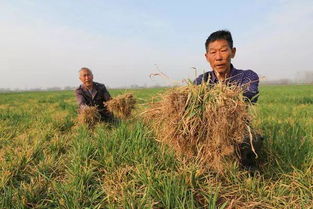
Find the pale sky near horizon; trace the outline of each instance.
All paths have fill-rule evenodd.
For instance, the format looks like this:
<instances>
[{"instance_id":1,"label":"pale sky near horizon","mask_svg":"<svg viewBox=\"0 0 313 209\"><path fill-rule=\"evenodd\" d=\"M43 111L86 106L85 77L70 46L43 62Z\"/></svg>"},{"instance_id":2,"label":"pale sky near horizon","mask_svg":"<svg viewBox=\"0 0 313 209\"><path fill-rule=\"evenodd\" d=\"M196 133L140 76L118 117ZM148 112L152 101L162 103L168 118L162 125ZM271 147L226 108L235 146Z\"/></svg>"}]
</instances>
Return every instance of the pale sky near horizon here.
<instances>
[{"instance_id":1,"label":"pale sky near horizon","mask_svg":"<svg viewBox=\"0 0 313 209\"><path fill-rule=\"evenodd\" d=\"M198 74L211 69L204 58L205 49L203 44L210 33L220 29L226 29L231 30L237 52L236 57L232 62L237 68L255 70L264 80L283 79L294 79L302 72L313 72L310 60L313 54L313 0L264 0L216 1L206 0L192 1L176 0L170 1L118 0L112 1L88 0L0 0L0 73L0 88L18 88L23 89L74 86L79 85L78 70L84 66L91 68L95 76L94 80L105 84L110 87L129 86L133 84L144 85L164 84L164 78L149 78L149 74L157 72L157 68L174 80L194 79L195 74L191 67L197 67Z\"/></svg>"}]
</instances>

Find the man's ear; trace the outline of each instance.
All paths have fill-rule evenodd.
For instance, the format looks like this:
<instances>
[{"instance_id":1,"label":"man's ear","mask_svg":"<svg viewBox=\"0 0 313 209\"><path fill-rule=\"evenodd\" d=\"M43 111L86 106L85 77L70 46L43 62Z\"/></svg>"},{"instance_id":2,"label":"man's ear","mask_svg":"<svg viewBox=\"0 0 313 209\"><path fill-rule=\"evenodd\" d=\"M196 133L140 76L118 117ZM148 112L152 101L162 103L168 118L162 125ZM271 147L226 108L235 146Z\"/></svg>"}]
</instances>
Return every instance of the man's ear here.
<instances>
[{"instance_id":1,"label":"man's ear","mask_svg":"<svg viewBox=\"0 0 313 209\"><path fill-rule=\"evenodd\" d=\"M79 80L82 82L83 82L82 78L83 77L79 76Z\"/></svg>"},{"instance_id":2,"label":"man's ear","mask_svg":"<svg viewBox=\"0 0 313 209\"><path fill-rule=\"evenodd\" d=\"M208 52L207 52L204 54L207 61L209 62L208 56Z\"/></svg>"},{"instance_id":3,"label":"man's ear","mask_svg":"<svg viewBox=\"0 0 313 209\"><path fill-rule=\"evenodd\" d=\"M232 55L231 58L234 58L236 53L236 48L234 47L230 50L232 51Z\"/></svg>"}]
</instances>

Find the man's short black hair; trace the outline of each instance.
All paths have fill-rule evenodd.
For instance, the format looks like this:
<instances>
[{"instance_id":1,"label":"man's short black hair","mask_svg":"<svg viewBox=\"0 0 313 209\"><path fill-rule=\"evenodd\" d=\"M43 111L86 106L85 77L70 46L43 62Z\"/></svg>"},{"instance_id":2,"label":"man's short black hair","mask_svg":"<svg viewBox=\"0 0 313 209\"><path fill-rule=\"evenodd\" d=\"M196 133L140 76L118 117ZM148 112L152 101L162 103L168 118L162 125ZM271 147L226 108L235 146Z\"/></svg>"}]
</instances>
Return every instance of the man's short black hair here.
<instances>
[{"instance_id":1,"label":"man's short black hair","mask_svg":"<svg viewBox=\"0 0 313 209\"><path fill-rule=\"evenodd\" d=\"M233 42L231 33L227 30L219 30L217 31L212 33L207 39L205 43L205 46L206 52L210 43L215 41L218 40L225 40L227 41L230 48L232 49L233 47Z\"/></svg>"}]
</instances>

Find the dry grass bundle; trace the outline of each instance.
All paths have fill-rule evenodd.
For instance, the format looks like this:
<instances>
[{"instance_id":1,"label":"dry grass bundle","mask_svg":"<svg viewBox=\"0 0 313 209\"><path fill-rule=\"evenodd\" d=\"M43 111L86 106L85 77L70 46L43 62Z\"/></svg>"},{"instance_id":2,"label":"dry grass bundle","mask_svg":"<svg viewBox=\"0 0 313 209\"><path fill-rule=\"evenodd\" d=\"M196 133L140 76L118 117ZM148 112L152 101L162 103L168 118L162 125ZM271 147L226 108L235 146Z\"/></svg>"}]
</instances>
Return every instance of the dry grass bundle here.
<instances>
[{"instance_id":1,"label":"dry grass bundle","mask_svg":"<svg viewBox=\"0 0 313 209\"><path fill-rule=\"evenodd\" d=\"M227 85L221 83L210 87L205 83L197 86L190 83L186 86L173 88L162 94L158 102L151 103L147 111L144 112L144 117L155 131L159 141L169 145L174 148L177 153L185 159L195 159L207 169L212 169L218 171L223 171L228 164L227 163L236 159L236 148L243 140L245 136L249 135L248 121L251 121L251 114L248 110L248 105L244 100L241 88L235 85L231 86Z\"/></svg>"},{"instance_id":2,"label":"dry grass bundle","mask_svg":"<svg viewBox=\"0 0 313 209\"><path fill-rule=\"evenodd\" d=\"M98 113L97 107L93 106L84 106L80 108L78 118L78 122L84 124L88 125L90 127L94 126L97 122L99 122L101 117L99 111Z\"/></svg>"},{"instance_id":3,"label":"dry grass bundle","mask_svg":"<svg viewBox=\"0 0 313 209\"><path fill-rule=\"evenodd\" d=\"M127 94L120 95L114 98L107 102L106 102L108 110L116 116L123 119L128 118L131 114L131 113L135 106L136 102L136 100L131 93L125 93Z\"/></svg>"}]
</instances>

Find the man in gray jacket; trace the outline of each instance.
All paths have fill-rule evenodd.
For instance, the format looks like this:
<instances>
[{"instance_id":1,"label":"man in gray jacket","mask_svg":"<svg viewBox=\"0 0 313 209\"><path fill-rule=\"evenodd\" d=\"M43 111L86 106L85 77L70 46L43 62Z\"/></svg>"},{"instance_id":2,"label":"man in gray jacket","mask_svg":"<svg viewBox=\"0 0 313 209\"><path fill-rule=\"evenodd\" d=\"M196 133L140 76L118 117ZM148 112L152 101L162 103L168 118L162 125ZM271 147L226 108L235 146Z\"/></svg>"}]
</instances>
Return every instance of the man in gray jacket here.
<instances>
[{"instance_id":1,"label":"man in gray jacket","mask_svg":"<svg viewBox=\"0 0 313 209\"><path fill-rule=\"evenodd\" d=\"M103 120L111 120L112 118L112 114L108 112L105 103L111 99L111 97L104 84L98 83L93 81L93 76L92 71L88 68L84 67L80 69L79 74L79 78L82 83L75 91L75 93L78 105L79 105L79 109L83 108L85 106L96 106L101 116L102 121Z\"/></svg>"}]
</instances>

